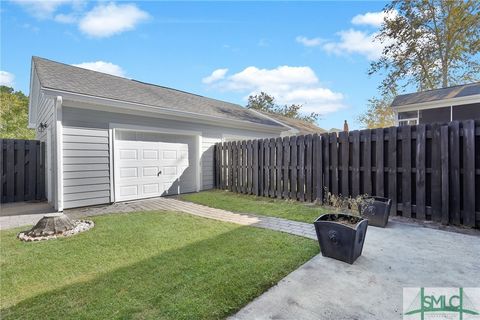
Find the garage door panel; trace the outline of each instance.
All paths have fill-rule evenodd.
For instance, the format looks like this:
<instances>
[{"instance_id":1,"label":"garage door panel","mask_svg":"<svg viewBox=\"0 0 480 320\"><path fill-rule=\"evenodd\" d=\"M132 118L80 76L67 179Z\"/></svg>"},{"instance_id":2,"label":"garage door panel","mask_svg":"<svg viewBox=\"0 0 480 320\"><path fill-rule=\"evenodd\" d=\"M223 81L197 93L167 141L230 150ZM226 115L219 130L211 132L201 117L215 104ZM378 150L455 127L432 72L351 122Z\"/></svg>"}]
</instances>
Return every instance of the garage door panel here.
<instances>
[{"instance_id":1,"label":"garage door panel","mask_svg":"<svg viewBox=\"0 0 480 320\"><path fill-rule=\"evenodd\" d=\"M177 167L173 166L169 166L167 167L163 167L162 174L166 176L172 175L176 175L177 173Z\"/></svg>"},{"instance_id":2,"label":"garage door panel","mask_svg":"<svg viewBox=\"0 0 480 320\"><path fill-rule=\"evenodd\" d=\"M138 186L136 185L127 185L125 186L120 186L119 189L119 195L123 197L134 197L138 196Z\"/></svg>"},{"instance_id":3,"label":"garage door panel","mask_svg":"<svg viewBox=\"0 0 480 320\"><path fill-rule=\"evenodd\" d=\"M177 158L177 152L174 150L164 150L162 153L162 159L165 160L176 160Z\"/></svg>"},{"instance_id":4,"label":"garage door panel","mask_svg":"<svg viewBox=\"0 0 480 320\"><path fill-rule=\"evenodd\" d=\"M119 158L122 160L137 160L138 158L137 154L137 150L125 149L120 149L119 152Z\"/></svg>"},{"instance_id":5,"label":"garage door panel","mask_svg":"<svg viewBox=\"0 0 480 320\"><path fill-rule=\"evenodd\" d=\"M146 160L158 160L158 150L148 150L144 149L143 152L143 159Z\"/></svg>"},{"instance_id":6,"label":"garage door panel","mask_svg":"<svg viewBox=\"0 0 480 320\"><path fill-rule=\"evenodd\" d=\"M131 133L116 135L116 139L127 137L129 140L115 140L114 156L115 166L115 180L116 200L121 201L189 192L196 191L196 168L194 168L195 150L195 137L150 133Z\"/></svg>"},{"instance_id":7,"label":"garage door panel","mask_svg":"<svg viewBox=\"0 0 480 320\"><path fill-rule=\"evenodd\" d=\"M158 183L155 183L151 184L144 184L143 187L143 194L146 195L151 195L151 194L155 195L159 193L160 189L160 184Z\"/></svg>"},{"instance_id":8,"label":"garage door panel","mask_svg":"<svg viewBox=\"0 0 480 320\"><path fill-rule=\"evenodd\" d=\"M121 166L119 176L120 174L120 178L137 178L138 176L138 169L135 167L122 167Z\"/></svg>"},{"instance_id":9,"label":"garage door panel","mask_svg":"<svg viewBox=\"0 0 480 320\"><path fill-rule=\"evenodd\" d=\"M154 177L156 178L159 171L159 167L144 167L142 168L143 172L143 177Z\"/></svg>"}]
</instances>

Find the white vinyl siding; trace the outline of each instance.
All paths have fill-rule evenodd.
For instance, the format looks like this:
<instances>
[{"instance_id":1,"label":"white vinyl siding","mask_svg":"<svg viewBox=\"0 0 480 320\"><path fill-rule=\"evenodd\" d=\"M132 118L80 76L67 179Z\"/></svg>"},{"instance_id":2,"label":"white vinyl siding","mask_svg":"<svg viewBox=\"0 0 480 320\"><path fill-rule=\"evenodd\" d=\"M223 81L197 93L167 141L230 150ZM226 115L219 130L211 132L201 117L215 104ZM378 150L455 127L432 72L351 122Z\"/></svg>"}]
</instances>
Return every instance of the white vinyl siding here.
<instances>
[{"instance_id":1,"label":"white vinyl siding","mask_svg":"<svg viewBox=\"0 0 480 320\"><path fill-rule=\"evenodd\" d=\"M275 135L249 130L236 129L204 124L200 124L152 117L144 117L136 115L121 113L113 113L96 110L75 108L72 102L64 101L63 105L64 141L64 186L65 192L64 208L104 203L110 203L110 195L105 192L111 189L97 190L93 193L102 196L94 198L82 198L89 195L79 186L92 185L101 189L107 187L107 182L110 178L110 167L108 153L108 130L110 123L158 128L164 130L182 130L198 132L202 133L200 158L201 164L201 190L214 188L214 144L222 141L224 134L235 136L252 138L276 137ZM87 162L73 159L87 159L92 159Z\"/></svg>"},{"instance_id":2,"label":"white vinyl siding","mask_svg":"<svg viewBox=\"0 0 480 320\"><path fill-rule=\"evenodd\" d=\"M29 117L35 119L35 127L36 139L45 143L45 156L51 159L45 159L45 185L46 195L50 204L53 206L56 200L56 180L55 175L56 169L55 152L56 140L55 142L56 125L54 111L55 113L55 100L52 98L41 94L39 81L35 71L32 74L32 83L30 104L32 104L29 109ZM38 129L40 123L46 124L48 128L41 132ZM50 139L46 138L48 133L51 134ZM50 180L51 185L49 191L48 184ZM48 177L49 172L51 172L51 176ZM49 164L52 168L47 168ZM47 145L50 142L52 146ZM46 152L50 149L51 152Z\"/></svg>"},{"instance_id":3,"label":"white vinyl siding","mask_svg":"<svg viewBox=\"0 0 480 320\"><path fill-rule=\"evenodd\" d=\"M110 177L109 150L109 134L108 129L90 128L67 126L63 126L63 157L64 209L82 206L110 203Z\"/></svg>"},{"instance_id":4,"label":"white vinyl siding","mask_svg":"<svg viewBox=\"0 0 480 320\"><path fill-rule=\"evenodd\" d=\"M202 190L212 189L214 186L214 146L216 142L221 142L221 138L203 137L202 142L202 151L200 159L201 159L202 171Z\"/></svg>"}]
</instances>

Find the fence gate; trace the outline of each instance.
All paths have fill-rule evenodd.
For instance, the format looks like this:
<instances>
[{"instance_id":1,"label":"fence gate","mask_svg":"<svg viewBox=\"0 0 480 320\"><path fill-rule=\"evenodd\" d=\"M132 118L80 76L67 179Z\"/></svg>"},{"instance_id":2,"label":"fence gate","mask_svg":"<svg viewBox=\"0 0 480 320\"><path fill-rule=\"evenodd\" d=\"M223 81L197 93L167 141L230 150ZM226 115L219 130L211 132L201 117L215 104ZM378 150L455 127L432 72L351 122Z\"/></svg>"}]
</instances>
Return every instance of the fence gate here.
<instances>
[{"instance_id":1,"label":"fence gate","mask_svg":"<svg viewBox=\"0 0 480 320\"><path fill-rule=\"evenodd\" d=\"M35 200L45 200L45 143L40 141L32 140L0 139L0 160L1 178L0 187L1 203Z\"/></svg>"}]
</instances>

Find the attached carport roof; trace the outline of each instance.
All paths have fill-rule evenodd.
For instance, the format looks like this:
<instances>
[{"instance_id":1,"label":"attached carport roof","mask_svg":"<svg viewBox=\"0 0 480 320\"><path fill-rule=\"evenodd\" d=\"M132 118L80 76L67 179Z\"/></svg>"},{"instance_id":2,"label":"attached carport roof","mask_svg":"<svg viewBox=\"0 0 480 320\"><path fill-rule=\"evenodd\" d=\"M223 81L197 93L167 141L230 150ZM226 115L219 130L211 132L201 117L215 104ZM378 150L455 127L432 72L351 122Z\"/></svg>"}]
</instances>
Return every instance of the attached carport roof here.
<instances>
[{"instance_id":1,"label":"attached carport roof","mask_svg":"<svg viewBox=\"0 0 480 320\"><path fill-rule=\"evenodd\" d=\"M251 111L239 105L209 98L178 90L111 75L61 63L38 57L33 57L32 60L42 88L46 88L56 90L103 98L132 103L136 103L164 109L176 110L204 116L210 116L227 120L239 120L255 124L288 129L278 123L257 113Z\"/></svg>"}]
</instances>

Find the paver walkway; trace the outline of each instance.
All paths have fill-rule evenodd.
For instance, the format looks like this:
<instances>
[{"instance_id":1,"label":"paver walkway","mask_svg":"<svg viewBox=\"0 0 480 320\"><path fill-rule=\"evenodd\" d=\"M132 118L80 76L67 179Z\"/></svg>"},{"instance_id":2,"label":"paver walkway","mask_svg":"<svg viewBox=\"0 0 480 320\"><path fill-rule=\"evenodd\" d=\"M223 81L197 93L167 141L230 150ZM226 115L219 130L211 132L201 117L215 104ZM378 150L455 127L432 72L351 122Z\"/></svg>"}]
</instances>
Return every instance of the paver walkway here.
<instances>
[{"instance_id":1,"label":"paver walkway","mask_svg":"<svg viewBox=\"0 0 480 320\"><path fill-rule=\"evenodd\" d=\"M241 214L214 208L166 197L154 198L127 202L117 203L110 205L94 207L89 207L69 210L65 210L66 214L75 219L112 213L141 211L164 210L182 212L206 218L269 229L285 232L313 239L316 239L314 228L312 224L297 222L280 218L272 217L258 216L250 214ZM0 229L7 229L27 225L34 225L44 214L0 217Z\"/></svg>"}]
</instances>

